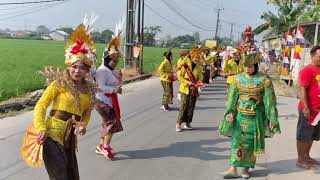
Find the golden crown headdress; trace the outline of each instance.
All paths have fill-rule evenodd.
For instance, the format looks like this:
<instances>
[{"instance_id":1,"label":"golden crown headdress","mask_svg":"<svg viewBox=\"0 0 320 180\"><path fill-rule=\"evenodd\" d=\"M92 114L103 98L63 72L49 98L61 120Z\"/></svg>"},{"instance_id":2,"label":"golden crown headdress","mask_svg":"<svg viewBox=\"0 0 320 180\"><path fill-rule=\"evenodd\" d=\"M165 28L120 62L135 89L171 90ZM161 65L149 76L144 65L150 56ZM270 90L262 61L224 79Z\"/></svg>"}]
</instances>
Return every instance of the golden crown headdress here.
<instances>
[{"instance_id":1,"label":"golden crown headdress","mask_svg":"<svg viewBox=\"0 0 320 180\"><path fill-rule=\"evenodd\" d=\"M96 58L96 49L93 43L92 37L90 33L93 29L91 26L97 18L97 16L92 15L90 20L89 22L87 16L85 16L83 23L77 26L77 27L72 33L66 44L65 51L65 63L66 65L70 65L77 61L81 61L86 64L90 66L95 62Z\"/></svg>"}]
</instances>

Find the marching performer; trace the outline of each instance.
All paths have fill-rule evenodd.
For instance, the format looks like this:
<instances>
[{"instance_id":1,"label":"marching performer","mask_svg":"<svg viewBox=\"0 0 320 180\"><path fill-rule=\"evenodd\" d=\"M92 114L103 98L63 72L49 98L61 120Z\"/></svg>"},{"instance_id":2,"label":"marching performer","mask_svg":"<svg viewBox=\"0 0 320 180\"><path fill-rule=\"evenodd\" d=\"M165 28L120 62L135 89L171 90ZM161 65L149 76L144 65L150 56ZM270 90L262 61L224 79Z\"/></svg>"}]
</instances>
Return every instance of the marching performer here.
<instances>
[{"instance_id":1,"label":"marching performer","mask_svg":"<svg viewBox=\"0 0 320 180\"><path fill-rule=\"evenodd\" d=\"M188 129L191 130L192 128L191 123L193 118L193 114L197 98L199 95L198 88L202 86L204 84L201 82L203 78L202 72L202 69L199 64L199 62L201 58L201 51L199 48L195 48L190 50L190 54L191 60L184 63L178 75L178 78L180 82L180 86L179 90L181 94L181 101L180 110L178 118L176 125L176 131L181 133L182 129L181 124L185 122L184 129Z\"/></svg>"}]
</instances>

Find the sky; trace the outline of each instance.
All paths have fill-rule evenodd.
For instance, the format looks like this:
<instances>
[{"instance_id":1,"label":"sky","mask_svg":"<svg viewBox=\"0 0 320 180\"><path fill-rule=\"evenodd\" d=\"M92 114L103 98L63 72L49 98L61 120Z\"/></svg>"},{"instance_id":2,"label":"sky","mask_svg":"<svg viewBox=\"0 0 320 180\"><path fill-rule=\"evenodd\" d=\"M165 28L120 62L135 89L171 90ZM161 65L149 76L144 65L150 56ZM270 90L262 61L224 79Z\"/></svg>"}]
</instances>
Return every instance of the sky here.
<instances>
[{"instance_id":1,"label":"sky","mask_svg":"<svg viewBox=\"0 0 320 180\"><path fill-rule=\"evenodd\" d=\"M162 32L158 35L162 38L169 35L174 36L199 32L202 39L211 38L215 35L216 22L217 18L217 11L214 9L223 8L220 15L220 19L219 37L230 37L231 31L231 27L230 23L234 23L233 37L236 41L238 36L244 29L248 25L255 27L265 22L259 18L264 11L275 11L275 8L266 4L265 0L145 0L145 26L154 26L158 25L162 27ZM0 0L0 29L9 28L17 30L20 29L34 29L39 25L44 25L52 29L68 26L74 27L81 22L85 14L95 13L100 17L95 24L96 30L100 30L109 29L113 30L116 24L122 19L126 12L126 0L69 0L63 3L59 2L46 4L12 5L1 5L1 3L14 2L39 1L41 0Z\"/></svg>"}]
</instances>

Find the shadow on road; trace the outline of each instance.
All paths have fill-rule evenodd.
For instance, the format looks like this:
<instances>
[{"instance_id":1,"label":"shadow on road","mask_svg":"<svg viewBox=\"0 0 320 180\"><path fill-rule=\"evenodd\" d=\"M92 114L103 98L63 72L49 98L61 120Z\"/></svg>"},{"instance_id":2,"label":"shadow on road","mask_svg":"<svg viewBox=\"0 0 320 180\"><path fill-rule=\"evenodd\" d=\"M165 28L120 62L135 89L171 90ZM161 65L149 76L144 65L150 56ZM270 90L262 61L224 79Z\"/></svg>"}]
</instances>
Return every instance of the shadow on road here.
<instances>
[{"instance_id":1,"label":"shadow on road","mask_svg":"<svg viewBox=\"0 0 320 180\"><path fill-rule=\"evenodd\" d=\"M194 130L199 131L217 131L218 129L218 127L193 127Z\"/></svg>"},{"instance_id":2,"label":"shadow on road","mask_svg":"<svg viewBox=\"0 0 320 180\"><path fill-rule=\"evenodd\" d=\"M268 162L266 165L265 163L259 164L258 162L257 166L262 166L260 167L268 168L268 173L271 174L277 174L277 175L294 173L306 171L310 171L309 170L303 169L296 167L296 160L298 159L288 159L284 160L276 161L272 162ZM320 172L319 168L318 170L314 171L314 173L319 174Z\"/></svg>"},{"instance_id":3,"label":"shadow on road","mask_svg":"<svg viewBox=\"0 0 320 180\"><path fill-rule=\"evenodd\" d=\"M148 149L141 150L123 151L117 153L122 154L128 157L117 157L116 161L117 160L140 159L150 159L168 157L180 157L193 158L206 161L217 160L224 160L229 158L229 156L215 154L215 152L225 152L230 150L230 148L222 148L213 146L220 143L224 143L229 141L229 139L221 138L217 139L203 140L195 141L177 142L165 147Z\"/></svg>"},{"instance_id":4,"label":"shadow on road","mask_svg":"<svg viewBox=\"0 0 320 180\"><path fill-rule=\"evenodd\" d=\"M222 92L226 92L226 89L224 88L203 88L202 91L205 92L211 91L218 92L218 91Z\"/></svg>"},{"instance_id":5,"label":"shadow on road","mask_svg":"<svg viewBox=\"0 0 320 180\"><path fill-rule=\"evenodd\" d=\"M251 177L266 177L270 171L267 169L260 169L256 170L255 169L251 170L251 174L250 172Z\"/></svg>"},{"instance_id":6,"label":"shadow on road","mask_svg":"<svg viewBox=\"0 0 320 180\"><path fill-rule=\"evenodd\" d=\"M220 101L224 101L227 99L225 98L206 98L200 97L199 96L198 101L209 101L213 100Z\"/></svg>"},{"instance_id":7,"label":"shadow on road","mask_svg":"<svg viewBox=\"0 0 320 180\"><path fill-rule=\"evenodd\" d=\"M225 109L225 106L215 106L201 107L197 107L196 105L195 110L205 110L218 109Z\"/></svg>"},{"instance_id":8,"label":"shadow on road","mask_svg":"<svg viewBox=\"0 0 320 180\"><path fill-rule=\"evenodd\" d=\"M209 92L201 92L200 95L226 95L226 92L211 92L213 93Z\"/></svg>"}]
</instances>

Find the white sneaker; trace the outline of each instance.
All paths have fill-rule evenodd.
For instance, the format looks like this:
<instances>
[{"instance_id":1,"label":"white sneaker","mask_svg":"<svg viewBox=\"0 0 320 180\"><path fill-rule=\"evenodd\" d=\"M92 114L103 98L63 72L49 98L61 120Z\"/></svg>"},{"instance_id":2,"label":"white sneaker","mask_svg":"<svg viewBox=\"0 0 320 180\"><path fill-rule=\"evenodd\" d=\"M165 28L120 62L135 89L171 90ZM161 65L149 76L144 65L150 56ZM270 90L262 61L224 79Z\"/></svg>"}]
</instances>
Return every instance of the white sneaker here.
<instances>
[{"instance_id":1,"label":"white sneaker","mask_svg":"<svg viewBox=\"0 0 320 180\"><path fill-rule=\"evenodd\" d=\"M112 152L111 153L112 148L110 147L106 148L106 149L101 147L101 145L98 145L96 148L95 152L98 154L102 155L110 159L112 159L114 156Z\"/></svg>"},{"instance_id":2,"label":"white sneaker","mask_svg":"<svg viewBox=\"0 0 320 180\"><path fill-rule=\"evenodd\" d=\"M181 128L181 124L179 127L176 123L176 132L180 132L184 130Z\"/></svg>"},{"instance_id":3,"label":"white sneaker","mask_svg":"<svg viewBox=\"0 0 320 180\"><path fill-rule=\"evenodd\" d=\"M96 148L95 152L98 154L103 155L106 157L108 157L108 152L104 150L104 149L100 147L100 146L99 144Z\"/></svg>"},{"instance_id":4,"label":"white sneaker","mask_svg":"<svg viewBox=\"0 0 320 180\"><path fill-rule=\"evenodd\" d=\"M192 130L193 129L189 123L189 125L185 124L184 125L183 129L190 130Z\"/></svg>"},{"instance_id":5,"label":"white sneaker","mask_svg":"<svg viewBox=\"0 0 320 180\"><path fill-rule=\"evenodd\" d=\"M181 93L177 94L177 98L180 102L181 100L181 94L179 94Z\"/></svg>"},{"instance_id":6,"label":"white sneaker","mask_svg":"<svg viewBox=\"0 0 320 180\"><path fill-rule=\"evenodd\" d=\"M160 108L164 110L165 111L169 111L168 108L166 108L163 104Z\"/></svg>"}]
</instances>

